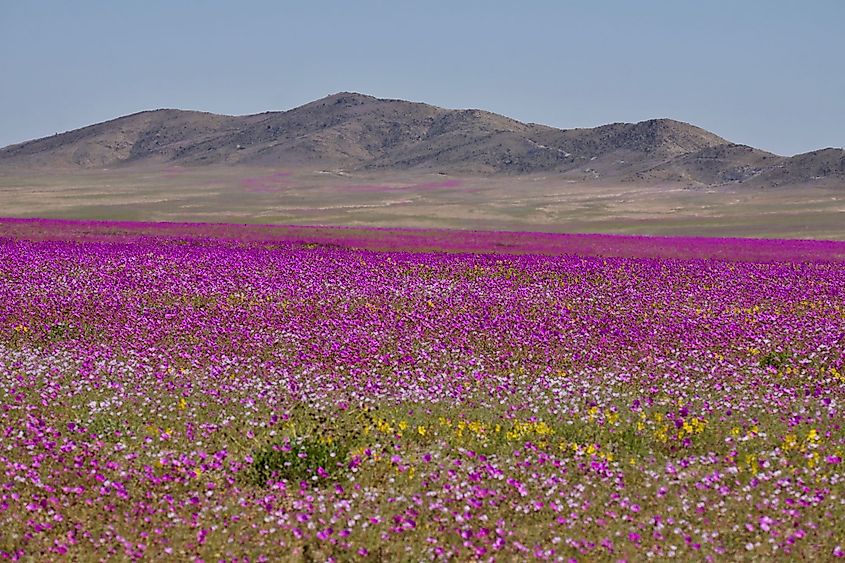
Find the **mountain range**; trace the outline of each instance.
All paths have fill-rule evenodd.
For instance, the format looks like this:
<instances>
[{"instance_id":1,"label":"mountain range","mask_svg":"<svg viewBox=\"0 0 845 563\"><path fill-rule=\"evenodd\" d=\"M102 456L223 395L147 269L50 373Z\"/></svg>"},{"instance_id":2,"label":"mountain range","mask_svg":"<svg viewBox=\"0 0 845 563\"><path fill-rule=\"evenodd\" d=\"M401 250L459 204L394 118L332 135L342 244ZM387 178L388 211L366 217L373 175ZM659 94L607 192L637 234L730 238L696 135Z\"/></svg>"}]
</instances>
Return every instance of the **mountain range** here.
<instances>
[{"instance_id":1,"label":"mountain range","mask_svg":"<svg viewBox=\"0 0 845 563\"><path fill-rule=\"evenodd\" d=\"M563 129L519 121L483 110L450 110L422 103L378 98L357 93L341 92L287 111L235 116L171 109L145 111L52 136L0 148L0 167L65 169L110 168L150 164L197 166L208 165L243 165L297 167L344 172L367 171L423 171L454 175L555 175L574 181L601 181L679 184L692 187L745 183L762 187L816 183L845 185L845 150L829 148L789 157L730 142L699 127L669 119L656 119L635 123L614 123L593 128Z\"/></svg>"}]
</instances>

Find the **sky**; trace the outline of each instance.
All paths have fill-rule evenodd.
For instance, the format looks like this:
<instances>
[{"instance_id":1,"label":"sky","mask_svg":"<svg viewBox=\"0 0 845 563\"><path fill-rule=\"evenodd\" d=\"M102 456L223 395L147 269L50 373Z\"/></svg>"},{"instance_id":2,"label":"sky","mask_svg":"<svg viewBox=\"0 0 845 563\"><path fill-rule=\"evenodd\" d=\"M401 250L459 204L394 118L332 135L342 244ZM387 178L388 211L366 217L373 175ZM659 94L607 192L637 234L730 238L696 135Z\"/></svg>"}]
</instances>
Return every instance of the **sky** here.
<instances>
[{"instance_id":1,"label":"sky","mask_svg":"<svg viewBox=\"0 0 845 563\"><path fill-rule=\"evenodd\" d=\"M0 147L144 110L165 107L237 114L289 109L342 90L424 102L444 107L485 109L523 121L567 128L667 117L693 123L733 141L787 155L845 143L845 0L736 0L428 1L166 1L127 2L0 0Z\"/></svg>"}]
</instances>

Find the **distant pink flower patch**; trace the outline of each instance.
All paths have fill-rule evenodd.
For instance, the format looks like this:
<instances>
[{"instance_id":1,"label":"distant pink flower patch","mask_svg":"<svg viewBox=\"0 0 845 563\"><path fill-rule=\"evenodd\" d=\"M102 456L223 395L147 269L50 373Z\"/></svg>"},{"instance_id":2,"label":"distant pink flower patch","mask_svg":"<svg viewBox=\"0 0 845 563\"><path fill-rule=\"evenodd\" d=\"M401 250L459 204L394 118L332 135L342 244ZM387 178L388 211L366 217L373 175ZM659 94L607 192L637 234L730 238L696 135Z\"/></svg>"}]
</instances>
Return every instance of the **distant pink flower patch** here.
<instances>
[{"instance_id":1,"label":"distant pink flower patch","mask_svg":"<svg viewBox=\"0 0 845 563\"><path fill-rule=\"evenodd\" d=\"M416 189L433 189L452 188L461 186L463 183L463 181L458 179L452 179L439 182L432 182L416 184L410 187Z\"/></svg>"},{"instance_id":2,"label":"distant pink flower patch","mask_svg":"<svg viewBox=\"0 0 845 563\"><path fill-rule=\"evenodd\" d=\"M329 246L385 251L424 252L434 249L451 253L474 253L516 255L578 256L665 259L710 260L737 262L811 262L816 263L845 262L845 242L828 240L778 240L727 238L642 236L595 234L572 234L541 232L521 232L373 227L348 227L269 225L238 225L195 223L167 223L18 218L0 217L0 237L33 240L57 240L142 242L150 237L173 239L198 237L211 240L233 240L272 243L305 241Z\"/></svg>"},{"instance_id":3,"label":"distant pink flower patch","mask_svg":"<svg viewBox=\"0 0 845 563\"><path fill-rule=\"evenodd\" d=\"M343 187L346 191L369 192L383 192L406 191L433 190L455 188L464 184L463 180L457 179L450 179L445 181L417 183L406 185L372 184L355 184Z\"/></svg>"},{"instance_id":4,"label":"distant pink flower patch","mask_svg":"<svg viewBox=\"0 0 845 563\"><path fill-rule=\"evenodd\" d=\"M283 171L272 174L263 176L249 177L241 180L240 184L246 188L246 191L256 193L272 193L280 191L281 189L290 185L287 179L292 173Z\"/></svg>"}]
</instances>

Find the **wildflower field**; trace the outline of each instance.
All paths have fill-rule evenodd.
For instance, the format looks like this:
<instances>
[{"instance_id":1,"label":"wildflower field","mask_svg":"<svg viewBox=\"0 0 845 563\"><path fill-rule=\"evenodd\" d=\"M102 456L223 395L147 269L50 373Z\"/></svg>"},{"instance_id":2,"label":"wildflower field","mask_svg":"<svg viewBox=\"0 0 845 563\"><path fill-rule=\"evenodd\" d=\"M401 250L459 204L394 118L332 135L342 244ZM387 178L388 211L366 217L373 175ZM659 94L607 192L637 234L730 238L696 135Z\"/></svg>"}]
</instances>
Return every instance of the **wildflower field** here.
<instances>
[{"instance_id":1,"label":"wildflower field","mask_svg":"<svg viewBox=\"0 0 845 563\"><path fill-rule=\"evenodd\" d=\"M324 561L515 560L583 561L835 559L845 552L845 243L390 231L358 231L0 220L0 560Z\"/></svg>"}]
</instances>

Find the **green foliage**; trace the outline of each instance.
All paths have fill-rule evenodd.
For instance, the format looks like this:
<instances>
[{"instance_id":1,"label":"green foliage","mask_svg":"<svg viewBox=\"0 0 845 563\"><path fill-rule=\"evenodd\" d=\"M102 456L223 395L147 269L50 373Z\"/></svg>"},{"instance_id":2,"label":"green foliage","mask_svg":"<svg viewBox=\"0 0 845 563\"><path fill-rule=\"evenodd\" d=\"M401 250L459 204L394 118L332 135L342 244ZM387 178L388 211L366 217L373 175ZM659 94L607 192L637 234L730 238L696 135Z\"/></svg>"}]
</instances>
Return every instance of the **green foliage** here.
<instances>
[{"instance_id":1,"label":"green foliage","mask_svg":"<svg viewBox=\"0 0 845 563\"><path fill-rule=\"evenodd\" d=\"M253 453L253 459L247 478L253 485L265 486L270 479L282 479L290 481L317 480L336 481L342 474L348 452L348 448L329 439L321 439L309 437L302 437L292 442L271 444Z\"/></svg>"},{"instance_id":2,"label":"green foliage","mask_svg":"<svg viewBox=\"0 0 845 563\"><path fill-rule=\"evenodd\" d=\"M79 328L65 322L60 322L52 325L47 332L46 336L46 340L51 341L57 341L77 338L80 332Z\"/></svg>"},{"instance_id":3,"label":"green foliage","mask_svg":"<svg viewBox=\"0 0 845 563\"><path fill-rule=\"evenodd\" d=\"M764 368L770 367L779 368L785 365L790 360L790 355L785 351L771 351L763 356L760 360L760 366Z\"/></svg>"},{"instance_id":4,"label":"green foliage","mask_svg":"<svg viewBox=\"0 0 845 563\"><path fill-rule=\"evenodd\" d=\"M118 432L125 432L129 429L127 422L119 417L107 414L101 414L94 417L87 427L88 432L97 436L101 439L111 443L119 440L119 436Z\"/></svg>"}]
</instances>

